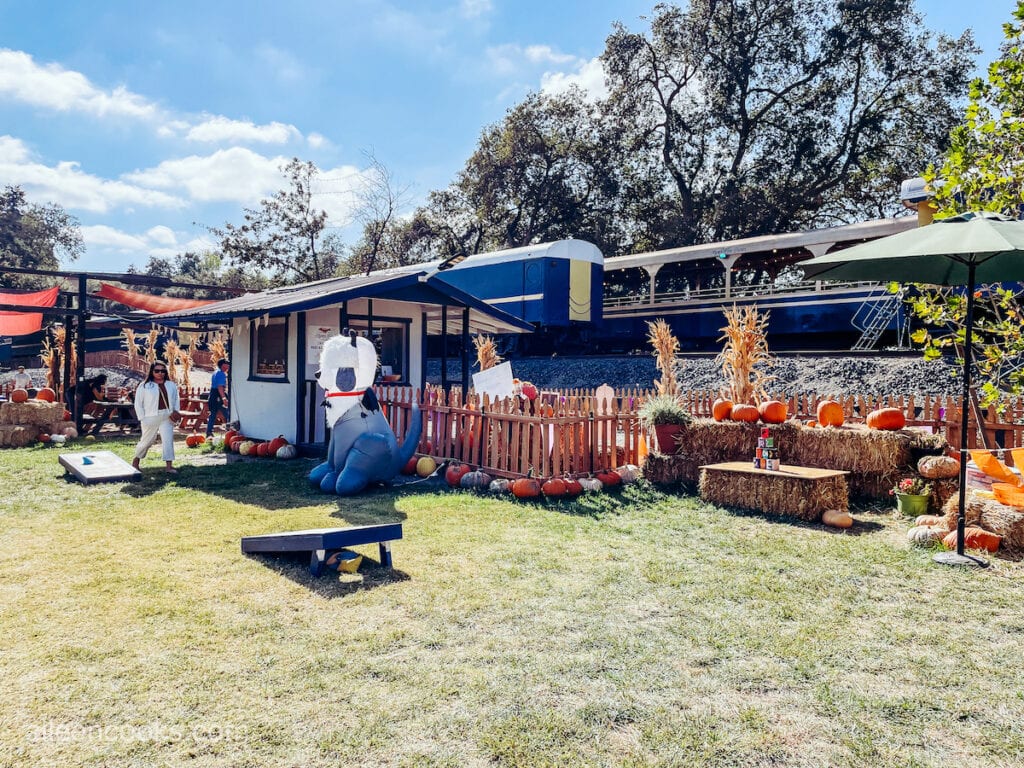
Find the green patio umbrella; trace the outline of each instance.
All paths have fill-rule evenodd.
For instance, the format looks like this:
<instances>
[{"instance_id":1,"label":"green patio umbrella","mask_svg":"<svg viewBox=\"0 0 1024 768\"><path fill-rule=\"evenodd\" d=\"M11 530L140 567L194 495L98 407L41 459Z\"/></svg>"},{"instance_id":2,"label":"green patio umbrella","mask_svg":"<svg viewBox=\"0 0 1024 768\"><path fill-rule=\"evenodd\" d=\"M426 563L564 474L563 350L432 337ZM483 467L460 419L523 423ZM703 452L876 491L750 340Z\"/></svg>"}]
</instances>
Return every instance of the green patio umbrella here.
<instances>
[{"instance_id":1,"label":"green patio umbrella","mask_svg":"<svg viewBox=\"0 0 1024 768\"><path fill-rule=\"evenodd\" d=\"M967 300L965 326L963 386L961 402L962 421L959 501L956 552L936 555L937 561L949 564L986 565L985 561L964 554L968 408L971 379L974 296L976 284L1024 281L1024 222L992 213L975 212L964 214L805 261L800 264L807 278L912 282L949 286L965 286Z\"/></svg>"}]
</instances>

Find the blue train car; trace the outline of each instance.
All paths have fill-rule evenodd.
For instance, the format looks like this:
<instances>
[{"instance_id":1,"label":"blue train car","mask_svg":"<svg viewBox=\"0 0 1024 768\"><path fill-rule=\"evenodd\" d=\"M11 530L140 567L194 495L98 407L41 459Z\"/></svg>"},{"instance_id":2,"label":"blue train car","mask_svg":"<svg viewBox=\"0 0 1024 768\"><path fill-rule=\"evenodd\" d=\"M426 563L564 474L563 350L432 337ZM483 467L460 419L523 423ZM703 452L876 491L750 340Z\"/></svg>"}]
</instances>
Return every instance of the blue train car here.
<instances>
[{"instance_id":1,"label":"blue train car","mask_svg":"<svg viewBox=\"0 0 1024 768\"><path fill-rule=\"evenodd\" d=\"M474 255L447 269L437 264L440 279L542 329L566 329L576 326L587 327L600 323L602 315L604 257L595 245L582 240L562 240L554 242Z\"/></svg>"}]
</instances>

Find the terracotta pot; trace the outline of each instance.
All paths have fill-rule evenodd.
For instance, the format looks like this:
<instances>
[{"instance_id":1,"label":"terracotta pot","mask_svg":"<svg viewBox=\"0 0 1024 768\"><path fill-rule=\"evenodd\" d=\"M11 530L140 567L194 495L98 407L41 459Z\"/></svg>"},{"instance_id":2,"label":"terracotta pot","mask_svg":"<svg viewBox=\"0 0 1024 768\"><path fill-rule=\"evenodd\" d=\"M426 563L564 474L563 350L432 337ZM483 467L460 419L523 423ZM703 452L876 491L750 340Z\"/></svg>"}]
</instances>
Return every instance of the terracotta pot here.
<instances>
[{"instance_id":1,"label":"terracotta pot","mask_svg":"<svg viewBox=\"0 0 1024 768\"><path fill-rule=\"evenodd\" d=\"M660 453L670 455L678 453L678 445L676 441L676 436L681 432L682 428L680 425L673 424L655 425L654 430L657 448Z\"/></svg>"}]
</instances>

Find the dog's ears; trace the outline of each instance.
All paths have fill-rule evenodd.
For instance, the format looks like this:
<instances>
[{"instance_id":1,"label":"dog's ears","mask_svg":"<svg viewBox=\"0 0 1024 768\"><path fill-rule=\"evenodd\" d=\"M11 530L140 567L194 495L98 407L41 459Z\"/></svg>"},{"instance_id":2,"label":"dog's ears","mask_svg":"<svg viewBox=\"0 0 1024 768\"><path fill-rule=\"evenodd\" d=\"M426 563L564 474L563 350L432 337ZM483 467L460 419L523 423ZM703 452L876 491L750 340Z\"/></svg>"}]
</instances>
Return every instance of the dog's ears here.
<instances>
[{"instance_id":1,"label":"dog's ears","mask_svg":"<svg viewBox=\"0 0 1024 768\"><path fill-rule=\"evenodd\" d=\"M357 331L353 329L343 329L342 335L348 335L352 346L355 347L357 346L356 340L358 335Z\"/></svg>"}]
</instances>

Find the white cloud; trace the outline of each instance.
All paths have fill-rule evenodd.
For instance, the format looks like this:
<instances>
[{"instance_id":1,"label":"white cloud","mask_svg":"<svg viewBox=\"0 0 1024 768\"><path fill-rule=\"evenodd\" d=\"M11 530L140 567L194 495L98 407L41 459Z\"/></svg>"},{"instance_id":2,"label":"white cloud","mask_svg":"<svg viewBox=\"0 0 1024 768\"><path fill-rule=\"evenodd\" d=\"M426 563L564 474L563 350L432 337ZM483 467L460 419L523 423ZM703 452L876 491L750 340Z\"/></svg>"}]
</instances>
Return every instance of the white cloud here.
<instances>
[{"instance_id":1,"label":"white cloud","mask_svg":"<svg viewBox=\"0 0 1024 768\"><path fill-rule=\"evenodd\" d=\"M144 186L165 189L185 189L192 199L200 201L231 201L250 204L283 187L283 180L279 168L289 160L281 156L269 158L245 148L233 147L205 156L196 155L165 161L154 167L124 175L127 180Z\"/></svg>"},{"instance_id":2,"label":"white cloud","mask_svg":"<svg viewBox=\"0 0 1024 768\"><path fill-rule=\"evenodd\" d=\"M186 201L172 195L121 181L107 180L82 172L76 162L61 162L53 167L34 161L28 147L20 140L10 136L0 136L0 176L5 182L23 187L31 198L60 204L65 208L105 213L113 209L139 205L148 207L179 208L186 206Z\"/></svg>"},{"instance_id":3,"label":"white cloud","mask_svg":"<svg viewBox=\"0 0 1024 768\"><path fill-rule=\"evenodd\" d=\"M204 142L231 143L235 142L284 144L296 138L301 138L301 133L293 126L275 121L264 125L257 125L250 121L239 121L220 116L213 116L194 126L186 133L186 138L191 141Z\"/></svg>"},{"instance_id":4,"label":"white cloud","mask_svg":"<svg viewBox=\"0 0 1024 768\"><path fill-rule=\"evenodd\" d=\"M579 86L588 96L593 101L606 97L608 93L604 77L604 72L600 59L594 58L579 65L574 72L547 72L542 75L541 82L541 90L551 94L565 93L571 86Z\"/></svg>"},{"instance_id":5,"label":"white cloud","mask_svg":"<svg viewBox=\"0 0 1024 768\"><path fill-rule=\"evenodd\" d=\"M310 147L315 149L319 149L330 145L329 139L317 132L312 132L307 135L307 141Z\"/></svg>"},{"instance_id":6,"label":"white cloud","mask_svg":"<svg viewBox=\"0 0 1024 768\"><path fill-rule=\"evenodd\" d=\"M156 119L161 113L157 105L121 86L108 91L95 86L81 73L65 69L58 64L38 65L28 53L0 48L0 97L10 99L35 106L63 112L82 112L100 117L129 117L146 120Z\"/></svg>"},{"instance_id":7,"label":"white cloud","mask_svg":"<svg viewBox=\"0 0 1024 768\"><path fill-rule=\"evenodd\" d=\"M171 246L176 245L177 239L173 230L166 226L162 225L158 225L147 230L146 235L147 239L157 244Z\"/></svg>"},{"instance_id":8,"label":"white cloud","mask_svg":"<svg viewBox=\"0 0 1024 768\"><path fill-rule=\"evenodd\" d=\"M491 0L460 0L459 9L461 15L467 18L476 18L489 13L493 10L493 4Z\"/></svg>"},{"instance_id":9,"label":"white cloud","mask_svg":"<svg viewBox=\"0 0 1024 768\"><path fill-rule=\"evenodd\" d=\"M86 246L91 247L100 247L124 252L145 250L148 246L145 237L129 234L105 225L90 225L79 228Z\"/></svg>"},{"instance_id":10,"label":"white cloud","mask_svg":"<svg viewBox=\"0 0 1024 768\"><path fill-rule=\"evenodd\" d=\"M560 65L580 62L577 57L559 52L547 45L535 45L523 46L516 44L503 44L498 46L489 47L486 51L486 55L491 64L493 73L501 75L509 75L518 73L527 68L534 68L538 66L551 64Z\"/></svg>"}]
</instances>

